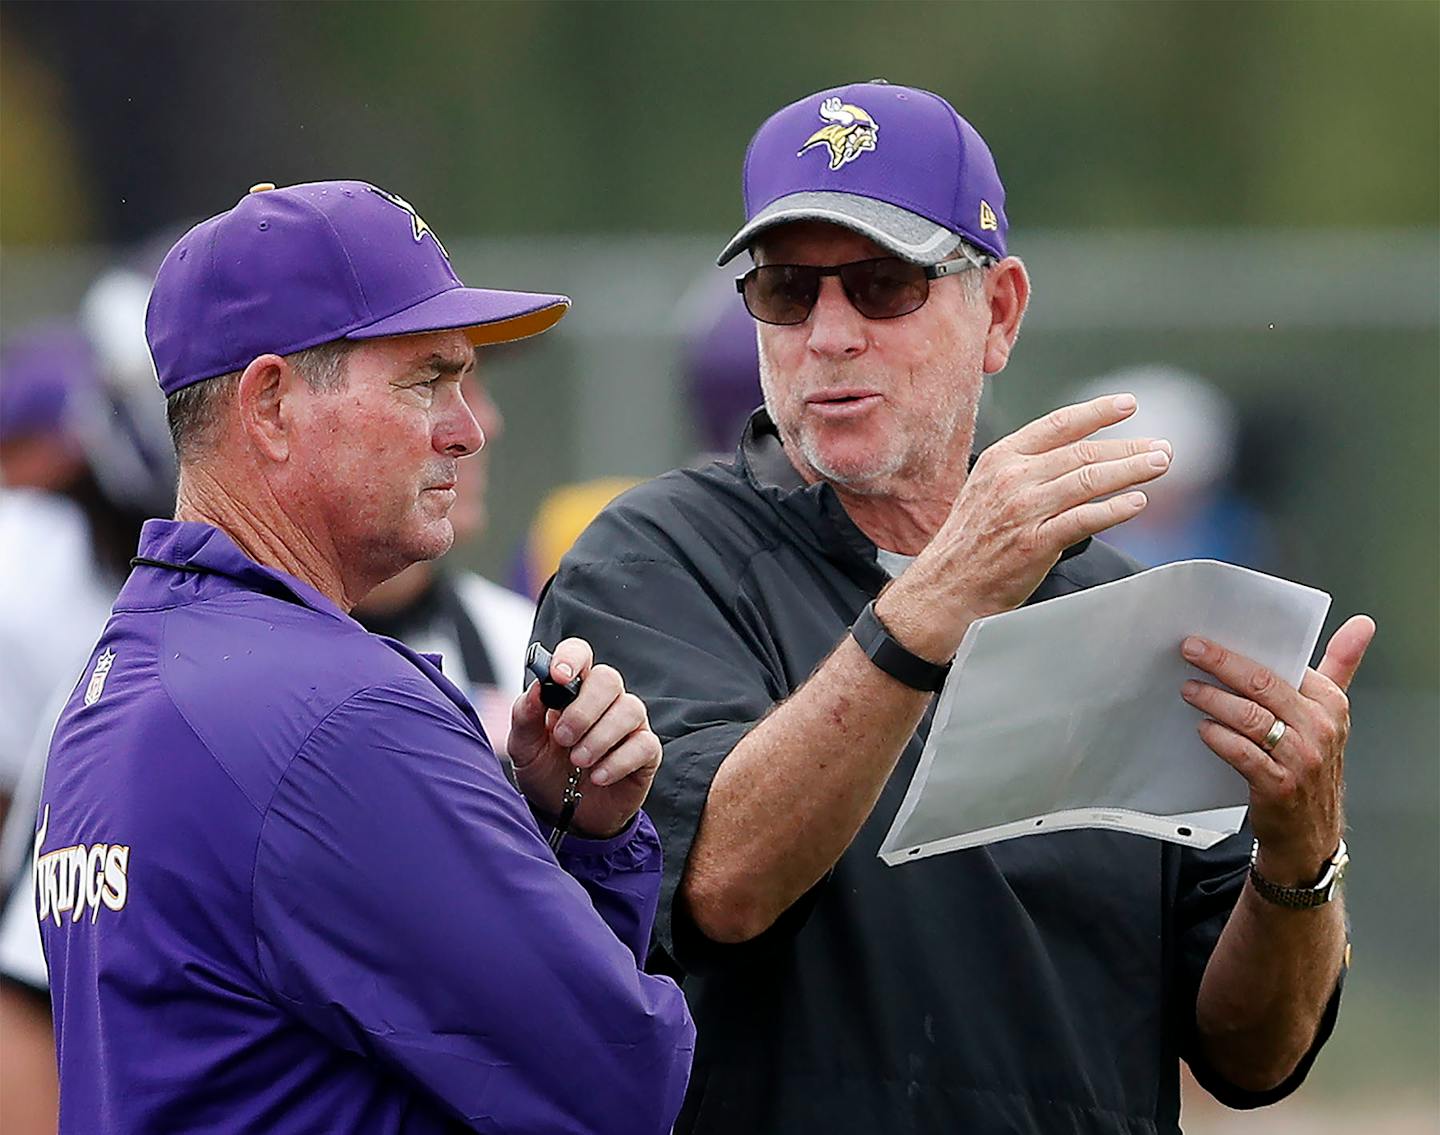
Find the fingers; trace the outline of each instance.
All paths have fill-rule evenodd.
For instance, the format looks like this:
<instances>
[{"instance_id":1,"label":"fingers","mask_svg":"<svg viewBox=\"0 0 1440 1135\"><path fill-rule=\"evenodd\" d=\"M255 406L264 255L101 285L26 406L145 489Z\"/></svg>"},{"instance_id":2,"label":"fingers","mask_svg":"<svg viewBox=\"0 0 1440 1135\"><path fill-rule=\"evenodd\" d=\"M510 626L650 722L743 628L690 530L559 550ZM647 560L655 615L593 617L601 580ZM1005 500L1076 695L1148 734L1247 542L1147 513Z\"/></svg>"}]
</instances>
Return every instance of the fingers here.
<instances>
[{"instance_id":1,"label":"fingers","mask_svg":"<svg viewBox=\"0 0 1440 1135\"><path fill-rule=\"evenodd\" d=\"M1148 501L1145 493L1137 490L1101 501L1093 501L1070 508L1040 525L1039 534L1043 543L1052 547L1063 548L1106 530L1131 518L1144 509Z\"/></svg>"},{"instance_id":2,"label":"fingers","mask_svg":"<svg viewBox=\"0 0 1440 1135\"><path fill-rule=\"evenodd\" d=\"M577 674L585 674L591 667L593 660L593 653L589 643L582 639L573 637L562 640L556 647L552 655L551 678L565 685Z\"/></svg>"},{"instance_id":3,"label":"fingers","mask_svg":"<svg viewBox=\"0 0 1440 1135\"><path fill-rule=\"evenodd\" d=\"M1146 506L1147 498L1142 492L1125 492L1165 474L1173 458L1170 443L1162 439L1090 439L1087 434L1128 417L1134 410L1134 396L1117 394L1066 407L1028 425L999 444L992 475L1003 493L1025 493L1039 523L1036 530L1042 547L1067 546L1130 519ZM1107 502L1094 499L1119 493L1125 494Z\"/></svg>"},{"instance_id":4,"label":"fingers","mask_svg":"<svg viewBox=\"0 0 1440 1135\"><path fill-rule=\"evenodd\" d=\"M1277 719L1277 715L1254 702L1209 684L1189 679L1182 686L1182 697L1211 718L1252 742L1264 752L1263 742Z\"/></svg>"},{"instance_id":5,"label":"fingers","mask_svg":"<svg viewBox=\"0 0 1440 1135\"><path fill-rule=\"evenodd\" d=\"M1159 448L1119 459L1083 465L1059 477L1044 487L1045 492L1053 495L1056 511L1137 486L1158 478L1169 468L1171 458L1167 450Z\"/></svg>"},{"instance_id":6,"label":"fingers","mask_svg":"<svg viewBox=\"0 0 1440 1135\"><path fill-rule=\"evenodd\" d=\"M512 706L510 731L506 743L507 754L515 767L524 768L532 761L546 742L547 736L545 725L548 711L541 701L539 695L539 681L534 681L527 690L516 699Z\"/></svg>"},{"instance_id":7,"label":"fingers","mask_svg":"<svg viewBox=\"0 0 1440 1135\"><path fill-rule=\"evenodd\" d=\"M1057 479L1068 473L1086 466L1146 455L1157 450L1173 457L1173 448L1168 440L1156 438L1095 438L1091 437L1030 458L1030 463L1037 473L1037 480Z\"/></svg>"},{"instance_id":8,"label":"fingers","mask_svg":"<svg viewBox=\"0 0 1440 1135\"><path fill-rule=\"evenodd\" d=\"M1334 847L1343 828L1343 765L1348 716L1345 694L1337 683L1320 671L1308 671L1298 691L1262 665L1194 635L1182 643L1182 653L1190 663L1220 680L1228 690L1195 680L1185 681L1181 696L1209 716L1197 727L1204 744L1244 776L1251 788L1250 821L1267 855L1267 874L1298 881L1315 875L1315 864ZM1348 681L1373 634L1373 622L1363 618L1349 621L1332 640L1326 658L1336 676ZM1279 720L1286 727L1268 752L1265 740Z\"/></svg>"},{"instance_id":9,"label":"fingers","mask_svg":"<svg viewBox=\"0 0 1440 1135\"><path fill-rule=\"evenodd\" d=\"M1244 698L1257 703L1291 725L1297 724L1307 713L1298 690L1282 680L1266 667L1202 638L1192 636L1182 643L1182 653L1188 662L1215 677Z\"/></svg>"},{"instance_id":10,"label":"fingers","mask_svg":"<svg viewBox=\"0 0 1440 1135\"><path fill-rule=\"evenodd\" d=\"M610 750L591 770L590 779L594 785L603 786L616 783L638 772L653 773L661 764L662 748L659 738L646 727L632 733L619 745Z\"/></svg>"},{"instance_id":11,"label":"fingers","mask_svg":"<svg viewBox=\"0 0 1440 1135\"><path fill-rule=\"evenodd\" d=\"M510 735L507 740L508 755L516 768L524 768L537 756L551 735L547 727L550 712L539 699L539 681L532 683L512 706ZM576 638L568 638L559 643L553 653L550 673L553 680L566 684L578 673L585 674L593 664L593 653L587 641ZM608 679L602 678L591 698L592 702L604 695ZM589 684L588 678L582 685L582 698ZM570 743L556 737L561 745ZM583 729L578 729L574 736L579 736ZM612 670L614 676L618 683L618 675Z\"/></svg>"},{"instance_id":12,"label":"fingers","mask_svg":"<svg viewBox=\"0 0 1440 1135\"><path fill-rule=\"evenodd\" d=\"M585 676L576 699L562 711L551 732L555 742L563 747L574 746L601 717L614 701L624 693L623 681L618 671L604 664L593 666Z\"/></svg>"},{"instance_id":13,"label":"fingers","mask_svg":"<svg viewBox=\"0 0 1440 1135\"><path fill-rule=\"evenodd\" d=\"M591 769L590 782L602 786L620 781L643 767L659 764L660 742L648 726L648 716L643 700L624 690L622 677L611 666L599 665L590 670L582 686L580 696L561 714L552 731L557 743L571 746L569 760L576 767Z\"/></svg>"},{"instance_id":14,"label":"fingers","mask_svg":"<svg viewBox=\"0 0 1440 1135\"><path fill-rule=\"evenodd\" d=\"M1208 719L1200 723L1198 731L1205 744L1223 760L1237 770L1253 788L1265 795L1284 795L1289 789L1292 779L1289 772L1251 741L1227 726Z\"/></svg>"},{"instance_id":15,"label":"fingers","mask_svg":"<svg viewBox=\"0 0 1440 1135\"><path fill-rule=\"evenodd\" d=\"M1059 408L1028 424L1010 435L1001 444L1022 454L1039 454L1085 438L1099 430L1123 421L1134 413L1137 401L1131 393L1098 397L1086 402Z\"/></svg>"},{"instance_id":16,"label":"fingers","mask_svg":"<svg viewBox=\"0 0 1440 1135\"><path fill-rule=\"evenodd\" d=\"M1318 668L1318 673L1332 682L1343 692L1347 691L1376 632L1376 624L1368 615L1355 615L1346 621L1336 632L1327 645L1326 653Z\"/></svg>"},{"instance_id":17,"label":"fingers","mask_svg":"<svg viewBox=\"0 0 1440 1135\"><path fill-rule=\"evenodd\" d=\"M572 764L582 768L594 766L632 734L649 727L644 703L633 694L624 693L608 706L600 717L580 738L571 749L570 758Z\"/></svg>"}]
</instances>

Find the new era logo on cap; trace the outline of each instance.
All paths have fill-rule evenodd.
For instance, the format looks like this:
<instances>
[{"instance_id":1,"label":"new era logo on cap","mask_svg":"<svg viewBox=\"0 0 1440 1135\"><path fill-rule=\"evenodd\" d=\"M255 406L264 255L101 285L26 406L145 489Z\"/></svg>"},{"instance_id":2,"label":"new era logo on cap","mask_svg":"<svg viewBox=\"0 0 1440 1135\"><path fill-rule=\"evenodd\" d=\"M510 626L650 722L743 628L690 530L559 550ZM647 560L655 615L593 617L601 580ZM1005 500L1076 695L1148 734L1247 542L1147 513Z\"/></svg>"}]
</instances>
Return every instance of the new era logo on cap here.
<instances>
[{"instance_id":1,"label":"new era logo on cap","mask_svg":"<svg viewBox=\"0 0 1440 1135\"><path fill-rule=\"evenodd\" d=\"M275 188L270 182L257 185L231 209L195 226L171 249L157 275L147 312L146 331L160 384L167 395L192 383L240 370L262 354L286 355L341 338L366 339L462 328L476 345L519 339L544 331L564 315L570 300L562 296L464 287L452 268L445 248L413 206L403 198L361 181L330 181Z\"/></svg>"},{"instance_id":2,"label":"new era logo on cap","mask_svg":"<svg viewBox=\"0 0 1440 1135\"><path fill-rule=\"evenodd\" d=\"M996 258L1006 255L1005 193L991 154L982 137L942 98L930 92L875 81L818 92L777 111L759 128L747 151L743 175L746 222L721 252L718 262L724 264L746 248L766 229L791 221L814 220L838 224L862 233L897 255L921 263L936 263L952 253L963 238Z\"/></svg>"}]
</instances>

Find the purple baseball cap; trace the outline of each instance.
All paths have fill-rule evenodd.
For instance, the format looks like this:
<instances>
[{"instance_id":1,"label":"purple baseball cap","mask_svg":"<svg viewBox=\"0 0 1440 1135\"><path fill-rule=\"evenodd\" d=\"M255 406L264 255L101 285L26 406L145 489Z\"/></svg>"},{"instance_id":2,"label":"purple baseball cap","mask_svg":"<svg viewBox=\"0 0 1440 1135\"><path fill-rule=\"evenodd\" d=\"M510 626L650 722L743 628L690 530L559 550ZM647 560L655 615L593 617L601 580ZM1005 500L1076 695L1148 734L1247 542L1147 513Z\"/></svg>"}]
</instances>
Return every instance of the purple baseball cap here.
<instances>
[{"instance_id":1,"label":"purple baseball cap","mask_svg":"<svg viewBox=\"0 0 1440 1135\"><path fill-rule=\"evenodd\" d=\"M979 133L942 98L928 91L875 81L827 89L788 105L767 119L750 142L744 165L743 181L746 223L727 244L716 261L722 266L753 244L758 234L777 225L806 220L834 223L862 234L898 256L922 264L935 264L955 251L962 238L996 258L1006 256L1005 194L991 152Z\"/></svg>"},{"instance_id":2,"label":"purple baseball cap","mask_svg":"<svg viewBox=\"0 0 1440 1135\"><path fill-rule=\"evenodd\" d=\"M695 315L685 339L683 355L684 371L688 386L689 406L700 444L706 452L717 453L732 451L751 412L763 403L755 323L735 289L731 274L711 268L696 289Z\"/></svg>"},{"instance_id":3,"label":"purple baseball cap","mask_svg":"<svg viewBox=\"0 0 1440 1135\"><path fill-rule=\"evenodd\" d=\"M55 323L33 328L13 336L0 352L0 443L27 436L58 436L80 441L80 405L101 385L94 354L83 332L70 323Z\"/></svg>"},{"instance_id":4,"label":"purple baseball cap","mask_svg":"<svg viewBox=\"0 0 1440 1135\"><path fill-rule=\"evenodd\" d=\"M146 314L146 334L161 389L168 395L195 382L241 370L262 353L289 354L338 339L360 340L463 328L476 346L522 339L549 329L566 313L570 300L563 296L464 287L437 237L408 201L360 181L328 181L278 188L266 182L254 187L234 207L193 227L168 253L157 274Z\"/></svg>"}]
</instances>

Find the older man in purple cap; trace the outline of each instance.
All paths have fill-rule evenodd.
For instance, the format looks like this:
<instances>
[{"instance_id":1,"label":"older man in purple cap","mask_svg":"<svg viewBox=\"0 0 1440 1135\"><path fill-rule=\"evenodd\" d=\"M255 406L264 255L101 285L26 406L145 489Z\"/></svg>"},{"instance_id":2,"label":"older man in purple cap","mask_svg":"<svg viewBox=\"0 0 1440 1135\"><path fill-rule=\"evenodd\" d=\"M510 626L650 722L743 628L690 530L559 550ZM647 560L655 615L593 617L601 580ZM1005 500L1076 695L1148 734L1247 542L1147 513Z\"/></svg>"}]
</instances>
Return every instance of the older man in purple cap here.
<instances>
[{"instance_id":1,"label":"older man in purple cap","mask_svg":"<svg viewBox=\"0 0 1440 1135\"><path fill-rule=\"evenodd\" d=\"M39 814L33 867L59 1041L61 1131L667 1133L682 1101L694 1032L679 988L640 969L659 890L659 842L641 807L661 755L642 704L581 640L558 644L549 677L580 687L564 711L547 710L535 685L514 704L510 749L520 793L508 781L470 704L430 657L365 632L346 612L371 588L406 566L449 548L457 463L485 441L459 390L480 346L540 333L565 314L565 297L463 288L432 230L404 200L358 181L255 188L232 209L193 228L169 253L155 281L146 327L180 462L177 520L146 523L134 569L56 729ZM554 830L570 771L590 770L569 835Z\"/></svg>"},{"instance_id":2,"label":"older man in purple cap","mask_svg":"<svg viewBox=\"0 0 1440 1135\"><path fill-rule=\"evenodd\" d=\"M683 975L700 1034L681 1132L1178 1132L1180 1059L1224 1102L1250 1107L1283 1097L1302 1079L1334 1022L1346 943L1336 884L1345 862L1339 789L1348 685L1375 628L1361 616L1343 626L1298 690L1212 643L1188 640L1184 656L1219 681L1185 686L1207 744L1250 781L1252 831L1205 852L1098 829L1039 835L886 868L876 853L915 768L949 661L973 620L1124 577L1137 565L1091 537L1145 508L1144 484L1164 473L1172 453L1165 439L1092 440L1134 412L1134 397L1118 393L1054 411L970 459L982 381L1005 368L1030 296L1026 267L1008 252L1005 195L987 144L947 102L930 92L874 82L818 92L775 113L752 139L743 170L747 221L720 255L722 264L748 248L755 262L737 284L757 325L765 408L750 419L734 462L666 475L619 498L576 543L542 604L536 627L601 643L648 703L667 756L650 803L667 855L656 942Z\"/></svg>"}]
</instances>

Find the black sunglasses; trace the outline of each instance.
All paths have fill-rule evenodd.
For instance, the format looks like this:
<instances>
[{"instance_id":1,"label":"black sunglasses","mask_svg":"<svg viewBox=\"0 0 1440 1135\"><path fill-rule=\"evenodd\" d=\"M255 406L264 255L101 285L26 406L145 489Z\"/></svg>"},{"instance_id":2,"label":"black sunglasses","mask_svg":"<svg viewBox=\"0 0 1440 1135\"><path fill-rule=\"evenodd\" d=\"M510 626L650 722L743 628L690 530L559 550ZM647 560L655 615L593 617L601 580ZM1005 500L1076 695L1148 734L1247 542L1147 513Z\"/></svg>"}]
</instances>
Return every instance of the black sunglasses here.
<instances>
[{"instance_id":1,"label":"black sunglasses","mask_svg":"<svg viewBox=\"0 0 1440 1135\"><path fill-rule=\"evenodd\" d=\"M934 265L920 265L893 256L862 260L829 267L788 264L769 264L754 267L735 281L749 313L756 319L773 325L795 325L807 321L817 301L822 277L838 276L845 295L857 311L868 319L892 319L918 310L928 300L931 280L994 263L990 258L948 260Z\"/></svg>"}]
</instances>

